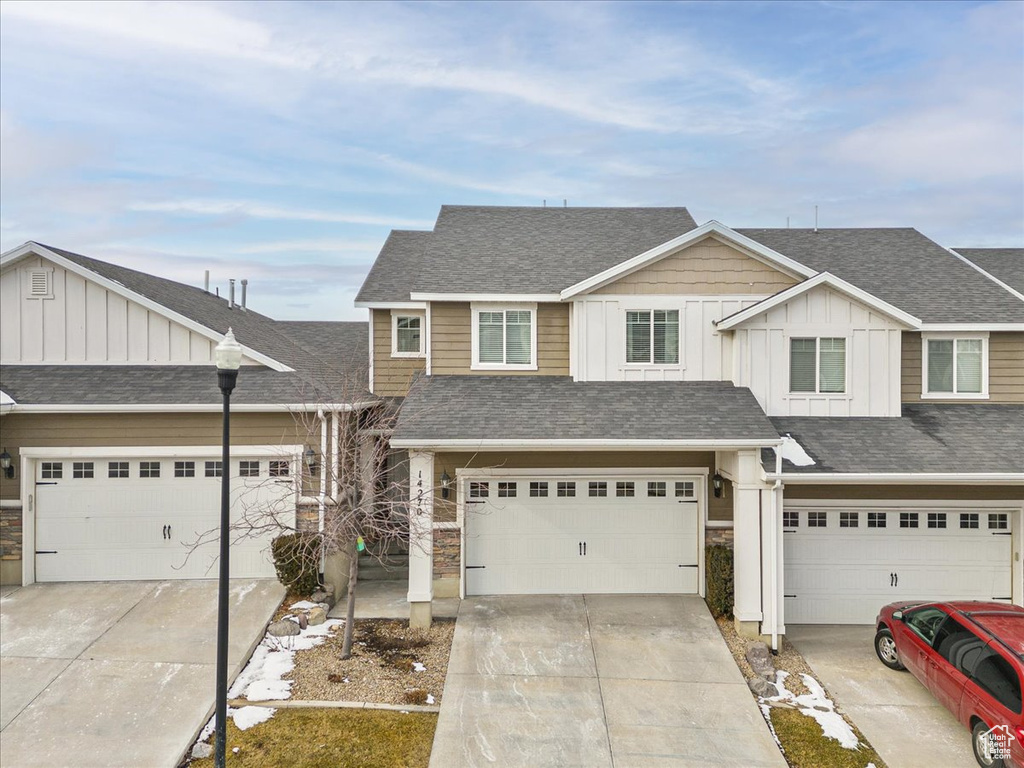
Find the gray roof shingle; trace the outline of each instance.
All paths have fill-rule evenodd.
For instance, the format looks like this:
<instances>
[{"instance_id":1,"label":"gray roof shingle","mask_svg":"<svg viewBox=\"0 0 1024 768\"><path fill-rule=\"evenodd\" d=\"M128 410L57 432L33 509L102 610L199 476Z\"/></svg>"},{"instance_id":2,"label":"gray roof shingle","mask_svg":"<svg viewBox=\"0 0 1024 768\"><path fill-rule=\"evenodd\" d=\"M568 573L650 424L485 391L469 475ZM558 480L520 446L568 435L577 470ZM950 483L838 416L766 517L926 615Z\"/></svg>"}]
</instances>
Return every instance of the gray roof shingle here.
<instances>
[{"instance_id":1,"label":"gray roof shingle","mask_svg":"<svg viewBox=\"0 0 1024 768\"><path fill-rule=\"evenodd\" d=\"M903 418L772 417L771 421L781 434L790 434L816 462L814 466L800 467L783 461L783 473L1024 473L1024 406L993 404L914 404L903 406ZM764 451L764 468L774 472L775 460L773 451Z\"/></svg>"},{"instance_id":2,"label":"gray roof shingle","mask_svg":"<svg viewBox=\"0 0 1024 768\"><path fill-rule=\"evenodd\" d=\"M1024 322L1024 302L962 262L944 248L914 229L782 229L741 229L737 231L817 271L827 271L926 322Z\"/></svg>"},{"instance_id":3,"label":"gray roof shingle","mask_svg":"<svg viewBox=\"0 0 1024 768\"><path fill-rule=\"evenodd\" d=\"M393 232L357 297L357 301L408 301L410 292L485 293L554 293L689 231L697 226L686 208L627 208L452 206L442 206L432 233Z\"/></svg>"},{"instance_id":4,"label":"gray roof shingle","mask_svg":"<svg viewBox=\"0 0 1024 768\"><path fill-rule=\"evenodd\" d=\"M448 439L571 440L589 439L664 440L776 440L778 435L749 390L728 382L647 382L641 385L629 382L574 382L568 377L530 376L437 376L421 378L413 387L405 401L393 439L429 442Z\"/></svg>"},{"instance_id":5,"label":"gray roof shingle","mask_svg":"<svg viewBox=\"0 0 1024 768\"><path fill-rule=\"evenodd\" d=\"M1024 292L1024 248L953 248L956 252L993 276L1020 292Z\"/></svg>"}]
</instances>

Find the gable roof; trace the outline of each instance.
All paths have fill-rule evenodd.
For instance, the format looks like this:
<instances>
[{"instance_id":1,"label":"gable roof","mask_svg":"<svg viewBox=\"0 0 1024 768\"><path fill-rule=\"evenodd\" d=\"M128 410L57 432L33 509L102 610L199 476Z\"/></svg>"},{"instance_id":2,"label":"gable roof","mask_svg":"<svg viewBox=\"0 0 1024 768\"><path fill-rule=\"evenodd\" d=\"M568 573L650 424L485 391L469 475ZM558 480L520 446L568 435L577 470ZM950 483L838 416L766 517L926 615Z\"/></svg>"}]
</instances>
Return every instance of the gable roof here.
<instances>
[{"instance_id":1,"label":"gable roof","mask_svg":"<svg viewBox=\"0 0 1024 768\"><path fill-rule=\"evenodd\" d=\"M906 229L739 229L741 233L818 271L827 271L880 299L928 323L1024 323L1024 302L980 273L916 230Z\"/></svg>"},{"instance_id":2,"label":"gable roof","mask_svg":"<svg viewBox=\"0 0 1024 768\"><path fill-rule=\"evenodd\" d=\"M630 208L451 206L442 206L433 231L420 238L403 232L399 238L389 239L357 297L357 304L374 301L409 301L411 293L552 294L694 229L697 224L685 208Z\"/></svg>"},{"instance_id":3,"label":"gable roof","mask_svg":"<svg viewBox=\"0 0 1024 768\"><path fill-rule=\"evenodd\" d=\"M844 280L836 277L828 272L817 273L817 275L732 314L713 324L720 330L729 330L777 306L785 303L821 285L826 285L835 289L853 299L911 328L918 328L922 324L919 319L869 294Z\"/></svg>"},{"instance_id":4,"label":"gable roof","mask_svg":"<svg viewBox=\"0 0 1024 768\"><path fill-rule=\"evenodd\" d=\"M954 252L971 262L986 273L1019 293L1024 293L1024 248L953 248Z\"/></svg>"}]
</instances>

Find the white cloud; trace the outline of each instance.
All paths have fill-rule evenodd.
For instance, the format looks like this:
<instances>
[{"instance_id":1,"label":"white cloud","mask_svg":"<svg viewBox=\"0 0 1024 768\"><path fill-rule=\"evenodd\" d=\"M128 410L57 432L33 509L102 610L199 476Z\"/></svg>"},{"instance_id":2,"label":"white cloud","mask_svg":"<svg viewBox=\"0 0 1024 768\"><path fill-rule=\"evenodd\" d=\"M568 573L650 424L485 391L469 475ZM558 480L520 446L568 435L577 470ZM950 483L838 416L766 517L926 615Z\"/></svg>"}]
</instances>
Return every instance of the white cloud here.
<instances>
[{"instance_id":1,"label":"white cloud","mask_svg":"<svg viewBox=\"0 0 1024 768\"><path fill-rule=\"evenodd\" d=\"M152 212L207 216L243 216L256 219L301 221L398 227L429 228L433 226L433 220L403 218L398 216L374 215L351 212L279 207L252 201L207 199L182 199L157 202L141 202L128 204L128 210L140 212Z\"/></svg>"}]
</instances>

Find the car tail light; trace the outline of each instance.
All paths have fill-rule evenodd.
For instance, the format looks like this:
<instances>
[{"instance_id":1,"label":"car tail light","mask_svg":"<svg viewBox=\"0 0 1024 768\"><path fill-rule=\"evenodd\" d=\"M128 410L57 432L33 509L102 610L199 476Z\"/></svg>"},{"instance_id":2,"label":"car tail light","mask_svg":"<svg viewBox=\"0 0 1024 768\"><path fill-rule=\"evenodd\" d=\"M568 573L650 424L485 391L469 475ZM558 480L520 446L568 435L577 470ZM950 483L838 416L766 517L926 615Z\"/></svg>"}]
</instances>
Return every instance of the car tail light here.
<instances>
[{"instance_id":1,"label":"car tail light","mask_svg":"<svg viewBox=\"0 0 1024 768\"><path fill-rule=\"evenodd\" d=\"M1024 727L1017 727L1015 731L1018 744L1024 744Z\"/></svg>"}]
</instances>

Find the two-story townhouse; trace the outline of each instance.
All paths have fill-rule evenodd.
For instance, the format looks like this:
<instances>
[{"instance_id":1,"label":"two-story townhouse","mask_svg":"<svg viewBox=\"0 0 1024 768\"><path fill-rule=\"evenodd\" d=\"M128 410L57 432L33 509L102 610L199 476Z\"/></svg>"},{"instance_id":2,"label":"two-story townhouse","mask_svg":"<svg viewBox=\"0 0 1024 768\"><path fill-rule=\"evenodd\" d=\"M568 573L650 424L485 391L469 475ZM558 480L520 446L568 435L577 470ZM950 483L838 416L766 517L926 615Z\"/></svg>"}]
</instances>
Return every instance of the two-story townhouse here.
<instances>
[{"instance_id":1,"label":"two-story townhouse","mask_svg":"<svg viewBox=\"0 0 1024 768\"><path fill-rule=\"evenodd\" d=\"M366 323L276 322L225 296L31 241L0 257L0 450L8 467L0 472L0 576L4 585L44 581L215 578L216 537L223 470L221 459L221 400L212 352L230 327L245 351L232 400L231 467L233 518L238 525L255 510L272 510L283 524L316 531L337 491L337 473L311 472L336 454L340 424L372 399L365 388ZM275 576L267 545L271 529L246 537L240 527L233 546L232 576Z\"/></svg>"},{"instance_id":2,"label":"two-story townhouse","mask_svg":"<svg viewBox=\"0 0 1024 768\"><path fill-rule=\"evenodd\" d=\"M444 595L667 592L704 594L704 543L731 540L735 557L735 619L745 634L780 634L791 623L869 623L880 605L901 598L985 598L1024 603L1020 555L1024 530L1024 300L914 229L732 229L714 221L698 226L684 208L548 208L443 206L432 231L392 231L356 299L368 311L372 393L405 400L390 445L408 453L412 502L409 599L413 621L429 624L431 598Z\"/></svg>"}]
</instances>

